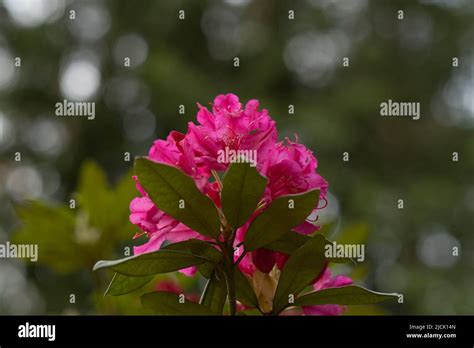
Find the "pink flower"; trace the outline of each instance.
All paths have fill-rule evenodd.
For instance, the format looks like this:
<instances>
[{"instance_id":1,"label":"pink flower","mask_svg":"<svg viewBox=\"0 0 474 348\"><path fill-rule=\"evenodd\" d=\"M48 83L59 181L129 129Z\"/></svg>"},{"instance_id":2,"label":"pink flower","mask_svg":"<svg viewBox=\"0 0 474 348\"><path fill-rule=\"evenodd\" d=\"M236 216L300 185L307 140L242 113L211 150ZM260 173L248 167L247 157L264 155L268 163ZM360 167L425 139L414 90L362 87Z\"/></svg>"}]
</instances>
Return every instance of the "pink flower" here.
<instances>
[{"instance_id":1,"label":"pink flower","mask_svg":"<svg viewBox=\"0 0 474 348\"><path fill-rule=\"evenodd\" d=\"M159 249L165 240L174 242L178 242L193 238L202 239L202 236L157 208L148 196L143 197L138 197L133 199L130 205L130 221L146 233L149 238L148 242L140 246L134 247L134 255L155 251Z\"/></svg>"},{"instance_id":2,"label":"pink flower","mask_svg":"<svg viewBox=\"0 0 474 348\"><path fill-rule=\"evenodd\" d=\"M293 142L286 138L286 143L283 141L275 144L269 153L267 166L262 174L268 178L269 182L266 193L268 198L273 199L284 195L301 193L318 188L321 192L321 200L327 195L328 184L321 175L316 172L317 166L317 160L311 151L301 144Z\"/></svg>"},{"instance_id":3,"label":"pink flower","mask_svg":"<svg viewBox=\"0 0 474 348\"><path fill-rule=\"evenodd\" d=\"M321 175L317 173L317 160L313 153L303 145L297 142L293 142L286 138L286 143L282 141L274 145L268 157L268 161L262 174L268 178L268 184L265 193L265 199L269 203L274 199L281 196L306 192L315 189L320 189L320 200L325 200L328 189L328 183ZM314 232L319 228L310 222L304 221L293 229L296 232L303 234L310 234ZM315 206L313 211L317 210L318 206Z\"/></svg>"},{"instance_id":4,"label":"pink flower","mask_svg":"<svg viewBox=\"0 0 474 348\"><path fill-rule=\"evenodd\" d=\"M148 241L144 244L134 247L134 255L139 255L145 253L153 252L159 250L165 241L170 241L175 243L193 238L199 239L203 239L202 235L194 231L157 208L148 196L143 197L138 197L133 199L130 205L130 221L141 229L148 237ZM190 276L194 275L197 271L196 267L190 267L180 270L183 274ZM137 234L136 237L140 236L142 234Z\"/></svg>"},{"instance_id":5,"label":"pink flower","mask_svg":"<svg viewBox=\"0 0 474 348\"><path fill-rule=\"evenodd\" d=\"M165 140L156 140L149 152L149 158L154 161L174 166L193 178L199 190L213 200L216 206L220 207L220 191L217 183L209 181L212 170L226 170L229 163L220 161L219 156L222 151L231 150L254 150L257 155L257 170L269 180L264 196L267 206L273 199L285 195L305 192L318 187L321 191L321 200L326 196L328 184L316 171L317 161L313 154L304 145L289 141L276 143L277 133L275 123L270 117L266 109L259 110L259 101L250 99L244 108L235 94L221 94L214 99L211 111L198 104L197 125L190 121L186 135L173 130ZM148 240L145 244L135 247L135 255L159 250L165 241L174 243L192 238L206 239L199 234L157 208L137 180L137 188L142 196L134 199L130 205L130 221L148 236ZM250 277L256 270L267 274L276 266L281 270L287 259L288 255L262 249L247 254L241 261L239 268ZM309 221L305 221L293 229L297 233L310 234L318 228ZM235 245L244 240L245 234L251 222L257 214L254 214L245 225L238 229ZM187 274L194 274L196 268L190 268L182 271Z\"/></svg>"},{"instance_id":6,"label":"pink flower","mask_svg":"<svg viewBox=\"0 0 474 348\"><path fill-rule=\"evenodd\" d=\"M188 125L188 132L186 136L189 140L191 146L195 151L197 156L196 161L199 165L203 165L212 170L226 170L228 163L219 162L219 153L227 148L231 150L256 150L258 168L262 167L267 157L268 152L277 138L277 132L274 121L269 117L267 109L259 110L259 102L255 100L250 100L243 109L238 97L232 93L226 95L220 95L215 98L211 112L206 108L198 104L200 109L197 115L199 126L191 122Z\"/></svg>"},{"instance_id":7,"label":"pink flower","mask_svg":"<svg viewBox=\"0 0 474 348\"><path fill-rule=\"evenodd\" d=\"M206 167L196 165L195 156L194 152L190 146L189 140L182 133L175 131L171 131L166 140L159 139L154 142L149 152L148 159L158 162L174 166L180 169L185 173L192 177L196 182L197 187L204 193L205 193L210 175L210 169Z\"/></svg>"},{"instance_id":8,"label":"pink flower","mask_svg":"<svg viewBox=\"0 0 474 348\"><path fill-rule=\"evenodd\" d=\"M340 287L343 286L350 285L354 282L350 278L342 275L337 275L336 277L332 277L331 272L327 267L322 275L313 285L313 290L318 291L324 289ZM303 309L303 313L306 315L331 315L331 316L344 314L348 307L335 304L324 304L326 305L304 306Z\"/></svg>"}]
</instances>

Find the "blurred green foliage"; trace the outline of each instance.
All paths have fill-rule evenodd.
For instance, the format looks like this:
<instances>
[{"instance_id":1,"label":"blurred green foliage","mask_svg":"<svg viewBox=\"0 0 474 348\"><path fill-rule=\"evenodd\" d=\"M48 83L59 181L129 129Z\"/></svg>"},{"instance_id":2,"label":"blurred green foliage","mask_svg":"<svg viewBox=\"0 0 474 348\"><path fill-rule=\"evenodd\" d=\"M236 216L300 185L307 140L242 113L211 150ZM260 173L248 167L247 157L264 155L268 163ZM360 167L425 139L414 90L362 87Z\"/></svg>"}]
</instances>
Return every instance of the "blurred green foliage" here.
<instances>
[{"instance_id":1,"label":"blurred green foliage","mask_svg":"<svg viewBox=\"0 0 474 348\"><path fill-rule=\"evenodd\" d=\"M88 161L84 163L80 176L80 182L77 194L77 204L75 199L71 200L69 205L61 205L55 206L39 201L29 202L18 208L18 215L24 225L12 236L12 242L20 244L37 244L43 255L38 262L46 265L61 273L68 273L93 267L98 256L107 258L117 253L117 247L129 241L134 232L134 228L128 221L128 207L131 200L135 195L135 188L131 175L127 175L114 189L109 188L104 172L96 163Z\"/></svg>"},{"instance_id":2,"label":"blurred green foliage","mask_svg":"<svg viewBox=\"0 0 474 348\"><path fill-rule=\"evenodd\" d=\"M81 170L77 195L77 204L71 201L69 205L54 205L38 201L28 202L17 208L23 226L12 234L11 239L13 243L24 244L37 244L41 254L34 269L48 267L54 271L46 285L39 276L38 281L46 298L51 300L52 306L47 309L53 312L68 313L137 314L147 313L142 309L139 299L134 296L127 296L117 299L102 296L110 279L110 274L92 273L92 266L100 259L111 259L132 253L131 238L137 229L128 221L128 207L131 200L136 194L135 185L130 175L126 175L115 187L109 187L104 171L95 162L86 161ZM60 293L51 291L51 281L62 290L69 287L69 292ZM164 281L170 277L157 277L148 289L152 288L157 280ZM74 300L70 301L70 295L74 295Z\"/></svg>"}]
</instances>

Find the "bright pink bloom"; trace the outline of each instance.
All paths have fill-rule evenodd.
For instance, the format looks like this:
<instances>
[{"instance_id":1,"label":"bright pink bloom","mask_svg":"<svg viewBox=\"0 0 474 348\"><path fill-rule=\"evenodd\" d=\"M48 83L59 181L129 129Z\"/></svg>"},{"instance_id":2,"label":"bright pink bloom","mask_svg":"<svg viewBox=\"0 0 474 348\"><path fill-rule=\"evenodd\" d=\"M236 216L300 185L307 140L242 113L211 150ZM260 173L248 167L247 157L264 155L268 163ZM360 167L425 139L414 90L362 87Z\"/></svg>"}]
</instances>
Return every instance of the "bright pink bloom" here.
<instances>
[{"instance_id":1,"label":"bright pink bloom","mask_svg":"<svg viewBox=\"0 0 474 348\"><path fill-rule=\"evenodd\" d=\"M198 104L197 125L190 121L186 135L173 130L165 140L156 140L149 152L149 158L154 161L174 166L193 178L199 190L213 200L216 206L220 206L220 194L218 185L209 181L212 170L225 170L229 164L219 162L219 154L227 149L232 150L255 150L257 154L257 168L261 174L268 178L268 185L264 195L267 205L275 198L285 195L305 192L318 187L321 191L321 200L326 196L328 184L316 171L318 163L312 152L300 143L288 141L276 143L277 133L275 123L270 117L266 109L259 110L259 101L250 99L244 108L235 94L218 95L214 100L211 111ZM137 188L142 196L134 199L130 205L130 221L141 229L149 238L145 244L135 247L135 255L159 250L165 241L173 243L193 238L206 239L199 234L157 208L137 180ZM267 274L275 265L280 269L285 265L287 255L262 249L247 254L241 261L239 268L248 275L252 275L256 269ZM310 234L318 228L308 220L293 229L297 233ZM254 214L250 220L237 231L236 245L243 240ZM187 274L194 274L197 270L193 267L182 271Z\"/></svg>"},{"instance_id":2,"label":"bright pink bloom","mask_svg":"<svg viewBox=\"0 0 474 348\"><path fill-rule=\"evenodd\" d=\"M196 232L157 208L153 202L143 190L137 181L137 187L140 192L146 196L142 197L137 197L132 200L130 206L130 221L141 229L148 236L148 241L144 244L134 247L134 255L152 252L159 250L165 241L169 241L175 243L193 238L198 239L205 239L202 235ZM197 270L195 266L180 270L184 274L190 276L194 275ZM142 234L136 234L137 237Z\"/></svg>"},{"instance_id":3,"label":"bright pink bloom","mask_svg":"<svg viewBox=\"0 0 474 348\"><path fill-rule=\"evenodd\" d=\"M313 289L317 291L330 288L334 288L349 285L350 285L354 282L350 278L342 275L337 275L336 277L332 277L331 272L327 267L323 274L313 285ZM326 305L306 306L303 307L303 313L306 315L331 315L331 316L344 314L348 307L335 304L324 304Z\"/></svg>"},{"instance_id":4,"label":"bright pink bloom","mask_svg":"<svg viewBox=\"0 0 474 348\"><path fill-rule=\"evenodd\" d=\"M287 137L286 142L282 141L274 145L268 157L268 163L263 173L267 177L269 181L266 194L271 199L290 194L302 193L317 188L321 190L321 200L327 195L328 184L321 175L316 172L317 166L317 160L311 151L301 144L290 141Z\"/></svg>"},{"instance_id":5,"label":"bright pink bloom","mask_svg":"<svg viewBox=\"0 0 474 348\"><path fill-rule=\"evenodd\" d=\"M185 173L192 177L196 182L197 187L205 194L210 176L210 169L196 164L194 151L190 146L189 141L184 134L176 131L171 131L166 140L159 139L154 142L149 152L148 159L158 162L174 166L180 169Z\"/></svg>"},{"instance_id":6,"label":"bright pink bloom","mask_svg":"<svg viewBox=\"0 0 474 348\"><path fill-rule=\"evenodd\" d=\"M137 226L148 235L149 241L145 244L134 248L134 254L140 254L155 251L159 249L165 240L176 242L183 241L192 238L201 238L202 236L157 208L149 197L138 197L133 199L130 205L130 221Z\"/></svg>"},{"instance_id":7,"label":"bright pink bloom","mask_svg":"<svg viewBox=\"0 0 474 348\"><path fill-rule=\"evenodd\" d=\"M262 174L268 178L268 184L265 193L265 197L268 203L278 197L285 195L303 193L315 189L320 189L320 201L325 199L328 189L328 183L321 175L317 173L317 160L313 153L303 145L297 142L293 142L286 138L286 143L283 141L275 144L270 153L265 169ZM318 227L308 221L304 221L293 229L296 232L303 234L310 234L316 231ZM319 207L315 206L314 211Z\"/></svg>"},{"instance_id":8,"label":"bright pink bloom","mask_svg":"<svg viewBox=\"0 0 474 348\"><path fill-rule=\"evenodd\" d=\"M197 156L196 160L199 165L203 164L208 168L214 170L225 170L229 163L219 163L219 151L232 150L255 150L257 154L257 165L260 169L266 160L270 149L273 145L277 138L277 132L274 121L269 117L267 109L259 110L259 102L255 100L250 100L243 109L238 97L232 93L226 95L220 95L215 98L211 112L206 108L198 104L200 109L197 115L199 126L191 122L188 125L188 132L186 136L191 146L195 151Z\"/></svg>"}]
</instances>

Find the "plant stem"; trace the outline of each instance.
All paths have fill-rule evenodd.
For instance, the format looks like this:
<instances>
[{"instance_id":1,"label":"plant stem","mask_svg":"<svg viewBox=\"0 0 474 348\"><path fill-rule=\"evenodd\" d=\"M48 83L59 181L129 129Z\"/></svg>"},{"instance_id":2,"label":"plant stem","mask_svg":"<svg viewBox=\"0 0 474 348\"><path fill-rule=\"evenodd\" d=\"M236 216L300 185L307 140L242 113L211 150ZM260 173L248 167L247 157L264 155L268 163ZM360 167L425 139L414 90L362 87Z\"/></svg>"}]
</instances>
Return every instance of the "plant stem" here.
<instances>
[{"instance_id":1,"label":"plant stem","mask_svg":"<svg viewBox=\"0 0 474 348\"><path fill-rule=\"evenodd\" d=\"M228 299L229 303L229 315L233 316L236 315L236 299L235 282L234 278L233 255L233 251L232 244L228 245L224 249L224 259L225 265L224 274L226 279Z\"/></svg>"},{"instance_id":2,"label":"plant stem","mask_svg":"<svg viewBox=\"0 0 474 348\"><path fill-rule=\"evenodd\" d=\"M229 313L232 317L236 315L236 301L235 284L234 280L233 269L227 274L226 280L227 278L227 286L229 302Z\"/></svg>"}]
</instances>

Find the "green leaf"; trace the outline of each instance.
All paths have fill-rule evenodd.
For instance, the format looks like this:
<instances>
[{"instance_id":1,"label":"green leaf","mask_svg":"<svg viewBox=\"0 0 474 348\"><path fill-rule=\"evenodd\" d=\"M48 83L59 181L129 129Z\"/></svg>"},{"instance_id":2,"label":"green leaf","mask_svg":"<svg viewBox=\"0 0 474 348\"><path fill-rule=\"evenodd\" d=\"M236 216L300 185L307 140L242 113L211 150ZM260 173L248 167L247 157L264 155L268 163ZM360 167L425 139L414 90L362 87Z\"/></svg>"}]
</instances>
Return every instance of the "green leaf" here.
<instances>
[{"instance_id":1,"label":"green leaf","mask_svg":"<svg viewBox=\"0 0 474 348\"><path fill-rule=\"evenodd\" d=\"M86 161L81 168L77 196L77 204L76 209L72 209L67 205L56 206L41 202L32 202L28 204L23 204L17 207L17 213L22 222L22 226L12 234L12 240L19 244L38 244L40 252L39 263L49 266L55 271L61 273L71 273L90 266L90 260L106 258L112 255L118 243L129 241L134 232L135 226L129 223L128 218L130 201L137 193L130 173L126 175L114 189L108 187L106 177L102 169L94 162ZM110 211L111 206L114 206L113 215Z\"/></svg>"},{"instance_id":2,"label":"green leaf","mask_svg":"<svg viewBox=\"0 0 474 348\"><path fill-rule=\"evenodd\" d=\"M192 266L199 266L206 263L211 263L214 268L214 264L220 262L222 256L219 251L204 241L193 239L177 243L170 244L155 252L138 255L112 261L98 261L94 267L94 270L109 268L121 274L136 277L171 272Z\"/></svg>"},{"instance_id":3,"label":"green leaf","mask_svg":"<svg viewBox=\"0 0 474 348\"><path fill-rule=\"evenodd\" d=\"M115 272L114 276L105 293L107 295L117 296L126 294L141 288L149 282L154 278L153 276L139 277L132 277L126 276Z\"/></svg>"},{"instance_id":4,"label":"green leaf","mask_svg":"<svg viewBox=\"0 0 474 348\"><path fill-rule=\"evenodd\" d=\"M239 301L244 304L251 307L259 308L258 300L252 287L249 281L245 275L237 268L235 268L234 278L236 289L236 296Z\"/></svg>"},{"instance_id":5,"label":"green leaf","mask_svg":"<svg viewBox=\"0 0 474 348\"><path fill-rule=\"evenodd\" d=\"M196 303L185 301L184 303L180 303L180 299L178 295L170 292L152 292L141 296L142 305L147 308L151 309L155 314L162 315L179 315L204 316L217 315L213 312L207 307Z\"/></svg>"},{"instance_id":6,"label":"green leaf","mask_svg":"<svg viewBox=\"0 0 474 348\"><path fill-rule=\"evenodd\" d=\"M282 237L275 241L265 246L265 248L275 251L284 253L290 255L299 248L307 242L311 237L292 231L287 231Z\"/></svg>"},{"instance_id":7,"label":"green leaf","mask_svg":"<svg viewBox=\"0 0 474 348\"><path fill-rule=\"evenodd\" d=\"M209 308L212 312L218 314L222 314L223 310L227 297L227 291L226 280L224 275L221 271L216 271L210 278L207 283L202 295L200 303L204 306Z\"/></svg>"},{"instance_id":8,"label":"green leaf","mask_svg":"<svg viewBox=\"0 0 474 348\"><path fill-rule=\"evenodd\" d=\"M322 270L327 262L324 253L324 248L326 244L325 238L320 235L316 235L310 238L307 242L293 253L288 260L282 270L273 301L273 313L280 313L287 305L290 293L296 297L305 287L309 285Z\"/></svg>"},{"instance_id":9,"label":"green leaf","mask_svg":"<svg viewBox=\"0 0 474 348\"><path fill-rule=\"evenodd\" d=\"M353 305L362 305L375 304L387 300L397 300L399 295L395 293L383 293L372 291L362 287L353 285L349 285L341 287L325 289L309 293L296 299L294 305L297 306L306 306L326 304Z\"/></svg>"},{"instance_id":10,"label":"green leaf","mask_svg":"<svg viewBox=\"0 0 474 348\"><path fill-rule=\"evenodd\" d=\"M244 243L246 250L251 251L265 246L279 239L286 233L296 226L305 221L317 204L319 197L319 190L315 190L300 194L280 197L273 201L267 209L253 220L246 235ZM290 203L294 203L292 209Z\"/></svg>"},{"instance_id":11,"label":"green leaf","mask_svg":"<svg viewBox=\"0 0 474 348\"><path fill-rule=\"evenodd\" d=\"M336 263L353 263L354 265L358 265L357 264L356 260L350 257L342 257L336 256L338 251L334 251L333 244L336 242L332 242L326 239L325 254L326 258L329 262ZM330 257L326 256L326 252L327 252L330 251L333 256L334 257Z\"/></svg>"},{"instance_id":12,"label":"green leaf","mask_svg":"<svg viewBox=\"0 0 474 348\"><path fill-rule=\"evenodd\" d=\"M337 221L332 221L323 225L324 226L320 226L320 228L316 233L324 235L325 237L329 237L336 231L339 224L340 223L336 220Z\"/></svg>"},{"instance_id":13,"label":"green leaf","mask_svg":"<svg viewBox=\"0 0 474 348\"><path fill-rule=\"evenodd\" d=\"M145 276L176 271L185 268L203 263L207 261L205 258L190 254L186 252L170 250L160 250L155 252L133 256L118 260L112 261L98 261L94 267L94 271L100 269L109 268L114 271L131 277Z\"/></svg>"},{"instance_id":14,"label":"green leaf","mask_svg":"<svg viewBox=\"0 0 474 348\"><path fill-rule=\"evenodd\" d=\"M212 201L198 190L193 179L174 167L160 163L156 163L144 158L138 158L135 162L135 171L142 187L144 188L158 208L187 226L205 236L210 237L217 238L219 234L220 222L216 207ZM184 208L179 207L184 203Z\"/></svg>"},{"instance_id":15,"label":"green leaf","mask_svg":"<svg viewBox=\"0 0 474 348\"><path fill-rule=\"evenodd\" d=\"M266 186L267 180L258 173L256 168L252 167L247 163L233 163L228 170L223 180L222 201L222 208L227 221L232 227L237 228L245 224L255 210L264 192Z\"/></svg>"},{"instance_id":16,"label":"green leaf","mask_svg":"<svg viewBox=\"0 0 474 348\"><path fill-rule=\"evenodd\" d=\"M219 263L222 257L221 252L208 243L204 241L196 239L190 239L185 241L180 242L166 245L162 250L181 251L191 254L206 258L209 261L215 263Z\"/></svg>"},{"instance_id":17,"label":"green leaf","mask_svg":"<svg viewBox=\"0 0 474 348\"><path fill-rule=\"evenodd\" d=\"M283 235L283 237L271 243L264 248L284 253L290 255L307 242L311 237L297 233L298 232L289 231ZM325 258L330 262L337 263L346 263L351 262L355 263L355 261L350 258L332 257ZM330 245L333 243L326 239L326 245Z\"/></svg>"},{"instance_id":18,"label":"green leaf","mask_svg":"<svg viewBox=\"0 0 474 348\"><path fill-rule=\"evenodd\" d=\"M216 265L216 264L210 262L206 262L195 266L201 274L204 277L208 279L213 275L211 274L215 271Z\"/></svg>"},{"instance_id":19,"label":"green leaf","mask_svg":"<svg viewBox=\"0 0 474 348\"><path fill-rule=\"evenodd\" d=\"M189 240L185 241L168 245L161 250L174 250L187 252L191 254L200 256L205 258L209 261L196 265L198 270L205 278L210 278L214 271L216 265L220 262L222 258L222 254L215 248L206 242L200 240L194 239Z\"/></svg>"}]
</instances>

